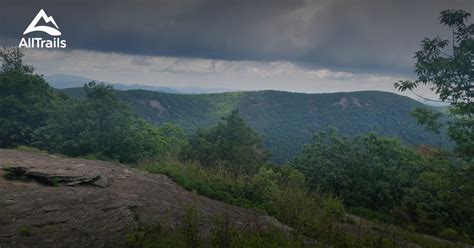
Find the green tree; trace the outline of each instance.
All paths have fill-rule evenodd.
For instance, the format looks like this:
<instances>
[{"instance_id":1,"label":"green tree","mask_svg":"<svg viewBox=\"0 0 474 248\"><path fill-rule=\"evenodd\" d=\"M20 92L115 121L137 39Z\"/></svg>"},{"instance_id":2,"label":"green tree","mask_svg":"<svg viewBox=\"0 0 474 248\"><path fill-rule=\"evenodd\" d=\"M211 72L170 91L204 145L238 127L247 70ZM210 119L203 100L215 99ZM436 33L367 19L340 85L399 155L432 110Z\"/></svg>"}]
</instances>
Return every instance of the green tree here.
<instances>
[{"instance_id":1,"label":"green tree","mask_svg":"<svg viewBox=\"0 0 474 248\"><path fill-rule=\"evenodd\" d=\"M24 54L22 50L18 48L15 47L9 48L4 47L0 52L0 59L3 61L2 64L0 71L1 74L6 74L10 72L16 72L26 74L33 74L34 70L32 66L24 64L23 61Z\"/></svg>"},{"instance_id":2,"label":"green tree","mask_svg":"<svg viewBox=\"0 0 474 248\"><path fill-rule=\"evenodd\" d=\"M183 129L179 125L169 123L165 123L158 128L158 131L167 146L162 148L162 156L166 159L178 159L181 149L188 145L187 137Z\"/></svg>"},{"instance_id":3,"label":"green tree","mask_svg":"<svg viewBox=\"0 0 474 248\"><path fill-rule=\"evenodd\" d=\"M354 211L367 217L372 217L402 225L415 225L417 230L436 235L447 228L452 228L463 236L472 237L474 233L473 219L474 213L474 171L473 167L443 157L439 154L427 155L422 156L416 153L414 149L402 146L397 139L382 137L375 134L362 135L351 138L337 135L334 128L327 132L323 132L315 135L312 142L304 147L302 154L295 159L293 166L304 174L308 181L308 186L313 190L320 190L324 193L331 193L342 199L346 205Z\"/></svg>"},{"instance_id":4,"label":"green tree","mask_svg":"<svg viewBox=\"0 0 474 248\"><path fill-rule=\"evenodd\" d=\"M221 165L227 166L234 169L238 172L242 172L252 170L266 161L268 153L264 148L261 137L252 129L246 124L245 120L240 117L238 110L234 110L229 116L224 117L218 125L208 130L198 130L195 136L190 139L190 145L185 149L184 158L196 160L200 162L203 166Z\"/></svg>"},{"instance_id":5,"label":"green tree","mask_svg":"<svg viewBox=\"0 0 474 248\"><path fill-rule=\"evenodd\" d=\"M451 41L437 37L432 39L426 38L422 41L422 48L415 55L416 62L415 67L415 71L418 77L416 80L401 80L393 85L400 91L413 90L421 84L428 85L437 93L442 101L450 103L449 114L451 118L446 124L448 129L448 135L457 145L456 149L459 154L469 159L474 158L474 83L474 24L467 24L466 21L470 17L470 13L462 10L445 10L440 13L440 22L450 28L452 32L452 37ZM418 110L415 114L420 123L428 127L429 130L437 132L441 126L439 123L441 119L439 113L428 110Z\"/></svg>"},{"instance_id":6,"label":"green tree","mask_svg":"<svg viewBox=\"0 0 474 248\"><path fill-rule=\"evenodd\" d=\"M406 193L401 203L401 208L402 212L398 213L399 209L395 211L397 221L408 223L415 223L420 231L428 232L436 235L447 228L452 228L459 232L473 237L474 233L474 193L474 180L472 180L474 172L472 166L465 167L454 165L448 160L440 158L431 158L427 161L427 165L422 172L418 175L414 185L406 189Z\"/></svg>"},{"instance_id":7,"label":"green tree","mask_svg":"<svg viewBox=\"0 0 474 248\"><path fill-rule=\"evenodd\" d=\"M87 98L81 101L69 99L67 104L58 109L50 119L34 133L34 146L53 152L63 153L72 156L80 156L91 155L100 159L111 159L129 163L134 163L143 159L164 159L172 155L172 147L182 139L177 128L166 127L159 129L146 122L135 114L128 105L118 99L115 92L111 86L103 83L91 82L84 86Z\"/></svg>"},{"instance_id":8,"label":"green tree","mask_svg":"<svg viewBox=\"0 0 474 248\"><path fill-rule=\"evenodd\" d=\"M45 82L41 76L33 74L33 67L23 64L22 59L24 55L20 49L16 48L4 48L0 53L2 64L0 72L0 147L13 147L19 145L26 145L30 143L33 131L44 124L56 104L60 99L51 87Z\"/></svg>"},{"instance_id":9,"label":"green tree","mask_svg":"<svg viewBox=\"0 0 474 248\"><path fill-rule=\"evenodd\" d=\"M313 189L320 189L324 192L331 193L342 198L349 207L362 207L383 212L387 212L402 201L404 194L404 189L413 185L416 176L422 168L421 159L414 151L401 145L398 140L371 134L362 135L351 138L338 136L334 128L327 132L322 132L315 135L311 143L305 146L301 155L294 160L294 167L303 172L308 180L309 186Z\"/></svg>"}]
</instances>

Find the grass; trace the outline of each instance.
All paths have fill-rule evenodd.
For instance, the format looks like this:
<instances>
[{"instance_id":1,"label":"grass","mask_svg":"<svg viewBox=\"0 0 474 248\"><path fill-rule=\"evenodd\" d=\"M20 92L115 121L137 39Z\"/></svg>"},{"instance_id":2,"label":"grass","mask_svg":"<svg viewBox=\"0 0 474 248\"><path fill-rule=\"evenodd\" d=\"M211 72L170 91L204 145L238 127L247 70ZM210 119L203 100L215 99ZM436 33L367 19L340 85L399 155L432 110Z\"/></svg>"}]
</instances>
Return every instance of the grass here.
<instances>
[{"instance_id":1,"label":"grass","mask_svg":"<svg viewBox=\"0 0 474 248\"><path fill-rule=\"evenodd\" d=\"M203 169L200 166L191 164L189 165L182 165L178 164L172 165L168 164L166 165L150 165L145 167L146 170L151 173L157 173L167 175L180 185L186 189L211 198L235 205L250 208L254 208L258 206L258 204L248 199L250 196L248 186L248 180L232 176L227 170L215 169L210 172Z\"/></svg>"},{"instance_id":2,"label":"grass","mask_svg":"<svg viewBox=\"0 0 474 248\"><path fill-rule=\"evenodd\" d=\"M32 234L32 228L29 226L21 226L17 228L17 231L20 235L25 236L31 236Z\"/></svg>"},{"instance_id":3,"label":"grass","mask_svg":"<svg viewBox=\"0 0 474 248\"><path fill-rule=\"evenodd\" d=\"M398 236L399 235L406 240L410 240L423 247L442 248L450 248L463 247L463 246L444 240L438 239L421 234L413 232L410 232L406 230L401 229L397 231Z\"/></svg>"},{"instance_id":4,"label":"grass","mask_svg":"<svg viewBox=\"0 0 474 248\"><path fill-rule=\"evenodd\" d=\"M22 145L15 148L15 149L19 151L29 152L30 153L37 154L48 153L48 152L40 150L39 149L27 146Z\"/></svg>"},{"instance_id":5,"label":"grass","mask_svg":"<svg viewBox=\"0 0 474 248\"><path fill-rule=\"evenodd\" d=\"M381 222L384 223L389 223L390 221L389 216L388 216L385 214L377 212L374 211L366 208L358 207L352 207L351 209L350 207L350 212L355 215L363 217L367 219L368 219Z\"/></svg>"},{"instance_id":6,"label":"grass","mask_svg":"<svg viewBox=\"0 0 474 248\"><path fill-rule=\"evenodd\" d=\"M237 228L224 216L219 215L205 219L200 215L195 205L188 207L185 215L177 228L173 229L166 228L166 223L161 223L157 222L149 223L137 222L133 231L127 235L127 247L133 248L150 247L250 247L280 247L284 248L299 247L305 247L303 240L297 238L293 239L279 229L272 227L261 229ZM210 232L206 233L202 231L202 226L204 222L210 223Z\"/></svg>"},{"instance_id":7,"label":"grass","mask_svg":"<svg viewBox=\"0 0 474 248\"><path fill-rule=\"evenodd\" d=\"M3 168L4 173L4 177L10 180L17 180L26 181L29 179L26 176L18 174L13 168L9 167L4 167L6 168Z\"/></svg>"}]
</instances>

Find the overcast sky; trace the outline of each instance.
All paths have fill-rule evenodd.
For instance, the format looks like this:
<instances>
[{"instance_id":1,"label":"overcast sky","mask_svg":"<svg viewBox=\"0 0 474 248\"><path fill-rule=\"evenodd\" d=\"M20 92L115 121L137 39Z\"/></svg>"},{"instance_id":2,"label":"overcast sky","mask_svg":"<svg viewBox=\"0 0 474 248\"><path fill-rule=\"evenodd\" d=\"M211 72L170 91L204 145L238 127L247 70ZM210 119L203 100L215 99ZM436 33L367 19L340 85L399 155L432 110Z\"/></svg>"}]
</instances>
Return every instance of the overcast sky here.
<instances>
[{"instance_id":1,"label":"overcast sky","mask_svg":"<svg viewBox=\"0 0 474 248\"><path fill-rule=\"evenodd\" d=\"M472 13L474 6L473 0L289 0L285 1L275 0L106 0L0 0L0 45L17 46L25 29L40 9L44 9L48 16L53 16L62 34L61 38L67 40L68 49L51 50L27 49L27 60L37 68L37 72L47 75L60 73L77 75L110 82L137 83L165 86L191 86L245 89L274 89L305 92L325 92L363 90L371 89L393 91L392 85L395 80L413 77L413 53L418 49L422 38L439 35L448 37L449 30L438 24L439 12L444 9L463 9Z\"/></svg>"}]
</instances>

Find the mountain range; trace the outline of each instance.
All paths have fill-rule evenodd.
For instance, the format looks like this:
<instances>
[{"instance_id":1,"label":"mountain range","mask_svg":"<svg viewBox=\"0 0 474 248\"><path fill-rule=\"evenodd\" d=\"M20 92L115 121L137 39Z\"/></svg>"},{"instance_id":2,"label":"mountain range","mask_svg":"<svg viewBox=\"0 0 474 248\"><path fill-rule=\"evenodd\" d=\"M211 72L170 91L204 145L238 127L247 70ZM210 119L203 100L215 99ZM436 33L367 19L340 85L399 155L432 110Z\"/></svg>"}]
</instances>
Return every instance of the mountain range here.
<instances>
[{"instance_id":1,"label":"mountain range","mask_svg":"<svg viewBox=\"0 0 474 248\"><path fill-rule=\"evenodd\" d=\"M391 93L378 91L366 91L342 93L310 94L285 92L281 91L264 91L234 92L214 94L176 94L143 90L128 90L126 91L117 91L118 96L132 106L134 110L146 120L156 125L160 125L164 123L176 123L191 135L198 128L208 128L218 123L220 118L228 114L235 109L239 109L241 115L250 125L262 135L265 144L272 154L271 158L273 162L282 163L290 160L301 151L302 146L309 142L314 133L327 130L331 127L335 127L341 135L353 136L369 132L374 132L382 135L396 137L408 145L419 145L450 146L449 142L441 135L436 135L425 131L423 127L419 126L411 113L417 107L433 108L407 97ZM62 89L66 95L78 98L85 97L82 88Z\"/></svg>"},{"instance_id":2,"label":"mountain range","mask_svg":"<svg viewBox=\"0 0 474 248\"><path fill-rule=\"evenodd\" d=\"M116 83L104 82L113 85L114 89L121 90L141 89L145 90L156 91L169 93L192 94L218 93L238 91L234 89L220 88L212 88L190 87L169 87L146 85L142 84L130 83ZM51 75L44 76L44 78L53 88L60 89L73 88L77 87L81 87L85 84L92 81L98 81L100 80L90 79L85 77L66 74L53 74Z\"/></svg>"}]
</instances>

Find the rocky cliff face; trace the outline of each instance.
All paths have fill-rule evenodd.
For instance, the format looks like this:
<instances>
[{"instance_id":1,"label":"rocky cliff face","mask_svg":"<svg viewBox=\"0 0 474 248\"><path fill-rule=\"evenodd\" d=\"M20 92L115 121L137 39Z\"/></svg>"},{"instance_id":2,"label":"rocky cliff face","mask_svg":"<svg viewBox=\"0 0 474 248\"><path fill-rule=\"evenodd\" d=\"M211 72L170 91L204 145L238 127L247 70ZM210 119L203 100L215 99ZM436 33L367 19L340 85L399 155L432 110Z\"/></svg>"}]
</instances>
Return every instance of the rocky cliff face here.
<instances>
[{"instance_id":1,"label":"rocky cliff face","mask_svg":"<svg viewBox=\"0 0 474 248\"><path fill-rule=\"evenodd\" d=\"M99 161L93 161L80 159L62 158L53 155L32 153L13 150L0 150L0 247L121 247L125 245L126 236L139 221L158 221L172 228L176 227L183 218L189 206L196 206L200 215L211 219L200 228L205 231L211 229L211 220L213 216L228 214L232 223L240 228L259 228L274 224L279 225L275 220L246 209L233 206L195 194L180 187L166 176L149 174L123 165Z\"/></svg>"}]
</instances>

